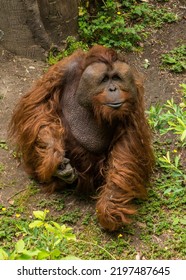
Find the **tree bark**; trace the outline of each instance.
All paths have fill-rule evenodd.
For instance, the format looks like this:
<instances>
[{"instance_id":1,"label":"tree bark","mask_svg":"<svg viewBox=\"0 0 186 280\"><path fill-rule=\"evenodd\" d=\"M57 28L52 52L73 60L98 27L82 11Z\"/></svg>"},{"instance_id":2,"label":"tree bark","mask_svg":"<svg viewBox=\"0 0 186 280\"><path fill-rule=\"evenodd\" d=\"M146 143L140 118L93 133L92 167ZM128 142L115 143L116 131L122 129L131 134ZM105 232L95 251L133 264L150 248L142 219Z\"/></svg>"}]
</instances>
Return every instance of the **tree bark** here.
<instances>
[{"instance_id":1,"label":"tree bark","mask_svg":"<svg viewBox=\"0 0 186 280\"><path fill-rule=\"evenodd\" d=\"M77 0L0 0L0 45L9 51L18 55L39 59L45 58L45 52L55 45L62 47L65 39L69 36L77 36L77 25L78 7Z\"/></svg>"}]
</instances>

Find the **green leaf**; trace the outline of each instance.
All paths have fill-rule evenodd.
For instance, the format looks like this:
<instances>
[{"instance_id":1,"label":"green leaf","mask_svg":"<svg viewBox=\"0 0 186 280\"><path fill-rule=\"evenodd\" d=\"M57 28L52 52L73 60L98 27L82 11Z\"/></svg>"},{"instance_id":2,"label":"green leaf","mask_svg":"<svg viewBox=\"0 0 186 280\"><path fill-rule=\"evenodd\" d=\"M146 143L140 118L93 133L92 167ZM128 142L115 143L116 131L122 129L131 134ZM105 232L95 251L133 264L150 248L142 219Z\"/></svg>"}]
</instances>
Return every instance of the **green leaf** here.
<instances>
[{"instance_id":1,"label":"green leaf","mask_svg":"<svg viewBox=\"0 0 186 280\"><path fill-rule=\"evenodd\" d=\"M173 225L177 225L179 223L180 219L176 217L176 218L173 219Z\"/></svg>"},{"instance_id":2,"label":"green leaf","mask_svg":"<svg viewBox=\"0 0 186 280\"><path fill-rule=\"evenodd\" d=\"M66 225L62 225L61 227L61 231L64 233L67 231L72 230L72 228L67 228Z\"/></svg>"},{"instance_id":3,"label":"green leaf","mask_svg":"<svg viewBox=\"0 0 186 280\"><path fill-rule=\"evenodd\" d=\"M21 252L27 256L32 257L37 256L40 252L40 250L38 249L34 250L23 250L23 252Z\"/></svg>"},{"instance_id":4,"label":"green leaf","mask_svg":"<svg viewBox=\"0 0 186 280\"><path fill-rule=\"evenodd\" d=\"M63 237L61 235L61 238L59 238L54 242L53 246L56 247L61 241Z\"/></svg>"},{"instance_id":5,"label":"green leaf","mask_svg":"<svg viewBox=\"0 0 186 280\"><path fill-rule=\"evenodd\" d=\"M8 260L8 255L1 247L0 250L0 260Z\"/></svg>"},{"instance_id":6,"label":"green leaf","mask_svg":"<svg viewBox=\"0 0 186 280\"><path fill-rule=\"evenodd\" d=\"M169 56L165 57L164 58L164 62L167 63L173 64L176 63L176 59L175 59L171 57L167 57Z\"/></svg>"},{"instance_id":7,"label":"green leaf","mask_svg":"<svg viewBox=\"0 0 186 280\"><path fill-rule=\"evenodd\" d=\"M23 240L22 239L18 241L17 242L15 246L15 249L17 253L22 253L24 250L25 244Z\"/></svg>"},{"instance_id":8,"label":"green leaf","mask_svg":"<svg viewBox=\"0 0 186 280\"><path fill-rule=\"evenodd\" d=\"M175 165L177 169L179 165L180 156L176 156L174 162L175 160Z\"/></svg>"},{"instance_id":9,"label":"green leaf","mask_svg":"<svg viewBox=\"0 0 186 280\"><path fill-rule=\"evenodd\" d=\"M46 229L47 230L52 233L55 233L56 231L55 227L54 227L48 223L45 223L44 225Z\"/></svg>"},{"instance_id":10,"label":"green leaf","mask_svg":"<svg viewBox=\"0 0 186 280\"><path fill-rule=\"evenodd\" d=\"M180 140L181 138L182 143L186 137L186 129L185 129L182 134Z\"/></svg>"},{"instance_id":11,"label":"green leaf","mask_svg":"<svg viewBox=\"0 0 186 280\"><path fill-rule=\"evenodd\" d=\"M23 254L23 253L19 255L15 255L13 259L16 260L30 260L34 259L26 254Z\"/></svg>"},{"instance_id":12,"label":"green leaf","mask_svg":"<svg viewBox=\"0 0 186 280\"><path fill-rule=\"evenodd\" d=\"M53 221L52 222L52 223L55 227L56 228L59 230L61 230L61 226L57 223Z\"/></svg>"},{"instance_id":13,"label":"green leaf","mask_svg":"<svg viewBox=\"0 0 186 280\"><path fill-rule=\"evenodd\" d=\"M177 118L178 122L185 128L186 127L186 123L185 123L179 118Z\"/></svg>"},{"instance_id":14,"label":"green leaf","mask_svg":"<svg viewBox=\"0 0 186 280\"><path fill-rule=\"evenodd\" d=\"M186 216L184 216L181 220L180 218L180 222L182 225L186 225Z\"/></svg>"},{"instance_id":15,"label":"green leaf","mask_svg":"<svg viewBox=\"0 0 186 280\"><path fill-rule=\"evenodd\" d=\"M50 257L51 255L51 259L55 259L60 256L61 253L59 249L55 249L51 252Z\"/></svg>"},{"instance_id":16,"label":"green leaf","mask_svg":"<svg viewBox=\"0 0 186 280\"><path fill-rule=\"evenodd\" d=\"M35 220L37 221L32 222L29 224L29 228L35 228L40 227L44 224L43 221L39 220Z\"/></svg>"},{"instance_id":17,"label":"green leaf","mask_svg":"<svg viewBox=\"0 0 186 280\"><path fill-rule=\"evenodd\" d=\"M34 217L40 220L44 221L46 216L46 213L48 212L44 211L33 211L33 213Z\"/></svg>"},{"instance_id":18,"label":"green leaf","mask_svg":"<svg viewBox=\"0 0 186 280\"><path fill-rule=\"evenodd\" d=\"M43 250L39 252L38 255L38 260L42 260L47 259L50 255L51 254L47 251L45 250Z\"/></svg>"},{"instance_id":19,"label":"green leaf","mask_svg":"<svg viewBox=\"0 0 186 280\"><path fill-rule=\"evenodd\" d=\"M76 237L75 234L68 232L70 233L65 233L64 236L65 239L67 239L67 241L76 241Z\"/></svg>"}]
</instances>

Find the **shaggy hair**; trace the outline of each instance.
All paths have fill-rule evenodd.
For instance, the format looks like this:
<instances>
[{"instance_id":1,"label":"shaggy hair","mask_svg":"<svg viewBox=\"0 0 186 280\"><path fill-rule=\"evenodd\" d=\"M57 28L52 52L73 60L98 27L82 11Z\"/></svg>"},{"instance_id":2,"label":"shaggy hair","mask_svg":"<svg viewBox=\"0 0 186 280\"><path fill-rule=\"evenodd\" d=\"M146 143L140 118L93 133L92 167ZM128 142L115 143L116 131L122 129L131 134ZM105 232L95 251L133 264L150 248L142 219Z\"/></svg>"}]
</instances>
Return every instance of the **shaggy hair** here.
<instances>
[{"instance_id":1,"label":"shaggy hair","mask_svg":"<svg viewBox=\"0 0 186 280\"><path fill-rule=\"evenodd\" d=\"M99 154L95 154L89 151L78 142L73 135L67 123L63 114L63 95L68 94L72 96L76 93L77 88L83 72L90 65L94 63L104 63L111 67L114 62L122 60L114 50L99 46L95 46L86 53L82 51L78 51L49 68L48 72L35 84L34 88L20 99L14 111L10 125L10 138L14 143L18 152L21 154L25 168L28 174L47 185L50 190L54 190L65 183L54 175L63 162L64 157L70 159L71 166L75 168L78 176L77 183L77 191L85 192L97 188L98 193L97 198L96 211L100 224L106 229L112 231L117 229L125 223L131 222L129 216L137 211L131 202L135 198L146 198L146 185L148 185L154 162L154 158L151 146L151 138L149 129L144 112L144 102L143 98L144 92L142 79L139 74L132 70L135 86L137 91L137 95L136 99L129 102L125 110L113 109L104 106L100 106L100 101L104 96L103 92L93 98L94 117L99 124L104 119L110 124L115 120L117 120L116 126L108 148L103 152ZM129 92L124 93L128 98Z\"/></svg>"}]
</instances>

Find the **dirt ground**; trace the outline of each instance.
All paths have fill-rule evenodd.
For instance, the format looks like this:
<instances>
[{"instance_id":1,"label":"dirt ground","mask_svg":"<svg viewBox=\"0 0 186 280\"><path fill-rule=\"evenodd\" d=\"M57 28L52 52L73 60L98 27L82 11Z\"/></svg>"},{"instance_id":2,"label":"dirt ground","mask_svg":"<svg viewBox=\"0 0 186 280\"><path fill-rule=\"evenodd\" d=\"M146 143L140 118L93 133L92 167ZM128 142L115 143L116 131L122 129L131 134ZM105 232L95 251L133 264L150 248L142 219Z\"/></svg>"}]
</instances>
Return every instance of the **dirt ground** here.
<instances>
[{"instance_id":1,"label":"dirt ground","mask_svg":"<svg viewBox=\"0 0 186 280\"><path fill-rule=\"evenodd\" d=\"M8 206L16 194L20 193L30 182L30 180L16 160L13 158L11 150L6 150L7 136L7 127L10 120L13 108L21 96L30 88L34 81L40 77L47 66L45 62L31 60L15 56L0 48L0 142L2 147L4 143L4 148L0 148L0 162L3 167L3 172L0 172L0 203L3 205ZM130 64L134 65L140 72L144 73L145 79L145 95L146 109L152 104L165 101L173 96L178 96L179 84L184 82L185 76L184 74L176 74L160 69L160 55L165 52L170 50L175 47L181 42L186 42L186 24L185 15L186 11L180 1L180 6L177 7L177 11L181 19L179 22L167 25L153 33L144 45L144 51L141 53L131 53L126 56ZM150 66L146 69L143 67L145 58L149 60ZM82 204L84 211L87 206Z\"/></svg>"}]
</instances>

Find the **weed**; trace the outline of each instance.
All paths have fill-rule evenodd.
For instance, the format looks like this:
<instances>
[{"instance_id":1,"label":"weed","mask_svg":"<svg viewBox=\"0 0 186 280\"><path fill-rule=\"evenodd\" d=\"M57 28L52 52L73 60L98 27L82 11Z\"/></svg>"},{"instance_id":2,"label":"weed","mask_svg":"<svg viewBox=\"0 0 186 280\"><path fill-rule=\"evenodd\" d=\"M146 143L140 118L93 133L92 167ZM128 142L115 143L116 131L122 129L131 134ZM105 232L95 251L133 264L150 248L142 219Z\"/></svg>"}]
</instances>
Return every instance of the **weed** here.
<instances>
[{"instance_id":1,"label":"weed","mask_svg":"<svg viewBox=\"0 0 186 280\"><path fill-rule=\"evenodd\" d=\"M0 173L4 172L5 171L5 167L3 163L2 165L0 162Z\"/></svg>"},{"instance_id":2,"label":"weed","mask_svg":"<svg viewBox=\"0 0 186 280\"><path fill-rule=\"evenodd\" d=\"M148 226L141 229L140 238L145 242L150 244L152 255L148 254L146 250L143 256L150 258L169 258L173 257L175 253L181 257L184 256L184 248L185 236L183 233L183 228L186 222L182 212L184 206L186 202L185 189L186 181L185 164L183 160L184 154L184 148L186 144L185 130L186 122L186 102L185 104L186 84L180 85L182 95L180 99L180 103L176 104L173 98L162 105L158 104L155 106L151 106L148 115L149 122L154 132L154 147L157 160L156 171L153 183L152 181L153 188L149 190L149 197L147 202L141 206L139 211L142 216L142 219L139 215L139 220L146 224ZM174 239L174 245L169 241ZM172 256L170 253L172 250Z\"/></svg>"},{"instance_id":3,"label":"weed","mask_svg":"<svg viewBox=\"0 0 186 280\"><path fill-rule=\"evenodd\" d=\"M70 55L75 51L79 49L86 50L88 50L88 47L85 42L84 44L82 41L77 41L74 37L70 36L66 39L66 46L65 50L61 51L55 48L51 48L48 55L47 61L49 65L52 65L56 63L60 60Z\"/></svg>"},{"instance_id":4,"label":"weed","mask_svg":"<svg viewBox=\"0 0 186 280\"><path fill-rule=\"evenodd\" d=\"M96 8L93 14L89 12L89 8L80 7L79 16L79 32L81 40L89 45L93 45L95 42L99 44L104 45L108 47L114 47L119 49L123 48L127 50L132 50L139 46L139 42L146 38L148 34L144 29L151 24L151 27L160 27L163 23L167 22L169 23L178 20L177 16L169 11L168 13L166 9L158 9L146 3L137 3L137 1L119 1L107 0L103 1L103 5L99 5L96 11Z\"/></svg>"},{"instance_id":5,"label":"weed","mask_svg":"<svg viewBox=\"0 0 186 280\"><path fill-rule=\"evenodd\" d=\"M161 27L165 22L169 23L177 21L178 17L165 9L158 9L147 3L139 3L135 0L129 1L119 1L107 0L98 4L91 10L89 6L93 4L86 1L86 5L82 5L79 9L79 29L80 41L78 41L72 37L68 37L66 41L66 48L62 51L52 47L47 59L50 66L54 64L65 57L71 55L75 50L80 49L87 50L88 46L92 46L96 43L109 47L114 47L118 49L133 50L140 49L140 42L147 38L148 34L147 30L150 24L152 29L153 28ZM148 67L150 65L146 63L144 67Z\"/></svg>"},{"instance_id":6,"label":"weed","mask_svg":"<svg viewBox=\"0 0 186 280\"><path fill-rule=\"evenodd\" d=\"M183 95L183 98L185 101L186 97L186 84L180 84L181 90L179 91L181 91Z\"/></svg>"},{"instance_id":7,"label":"weed","mask_svg":"<svg viewBox=\"0 0 186 280\"><path fill-rule=\"evenodd\" d=\"M6 150L8 150L8 145L7 145L5 140L0 140L0 148Z\"/></svg>"},{"instance_id":8,"label":"weed","mask_svg":"<svg viewBox=\"0 0 186 280\"><path fill-rule=\"evenodd\" d=\"M80 209L75 209L75 210L70 212L70 211L62 216L60 219L60 222L64 223L65 222L72 224L76 223L76 222L81 216L82 215Z\"/></svg>"},{"instance_id":9,"label":"weed","mask_svg":"<svg viewBox=\"0 0 186 280\"><path fill-rule=\"evenodd\" d=\"M184 84L181 85L183 96L180 103L178 104L175 103L173 98L169 100L163 105L162 106L158 104L155 106L151 106L148 112L147 112L149 119L149 123L152 128L159 131L162 136L170 131L171 131L176 135L180 135L179 139L181 143L182 147L186 145L186 104L185 91L186 85Z\"/></svg>"},{"instance_id":10,"label":"weed","mask_svg":"<svg viewBox=\"0 0 186 280\"><path fill-rule=\"evenodd\" d=\"M25 188L19 191L12 197L10 198L13 199L14 197L14 201L15 205L19 205L26 206L28 203L28 199L35 194L36 194L40 191L38 190L40 189L36 188L36 184L35 181L31 181L28 185L25 186ZM21 195L18 194L22 193L21 194Z\"/></svg>"},{"instance_id":11,"label":"weed","mask_svg":"<svg viewBox=\"0 0 186 280\"><path fill-rule=\"evenodd\" d=\"M162 65L164 68L168 68L169 70L174 72L176 73L180 73L186 71L186 45L182 44L181 46L175 48L169 52L161 56Z\"/></svg>"},{"instance_id":12,"label":"weed","mask_svg":"<svg viewBox=\"0 0 186 280\"><path fill-rule=\"evenodd\" d=\"M178 153L178 147L174 148L172 152L166 150L166 148L160 150L156 149L158 167L165 172L162 176L162 180L157 180L156 183L158 185L159 189L163 191L163 195L170 198L184 197L185 192L186 178L186 174L182 167L181 155L182 148L186 146L186 115L185 84L181 85L183 95L179 104L176 104L173 99L169 100L163 105L151 106L151 107L148 113L149 117L149 122L151 126L154 130L158 132L162 135L172 132L175 136L179 135L179 138L174 140L170 142L171 146L176 144L174 143L181 144L180 153ZM174 200L174 205L176 205L176 200ZM160 146L159 142L157 146ZM178 139L180 141L177 143Z\"/></svg>"},{"instance_id":13,"label":"weed","mask_svg":"<svg viewBox=\"0 0 186 280\"><path fill-rule=\"evenodd\" d=\"M180 159L180 155L176 155L176 156L171 155L169 151L164 155L160 156L157 163L158 165L164 173L162 176L161 180L157 180L157 182L156 183L160 190L162 190L164 196L175 202L172 206L176 207L177 204L176 199L179 198L183 198L183 200L185 195L186 175L181 167Z\"/></svg>"},{"instance_id":14,"label":"weed","mask_svg":"<svg viewBox=\"0 0 186 280\"><path fill-rule=\"evenodd\" d=\"M88 242L84 240L77 240L75 234L72 233L72 228L61 225L56 222L47 220L47 216L48 210L42 211L33 211L33 215L35 220L29 223L29 225L24 223L15 224L19 230L23 237L16 242L12 250L8 250L5 248L0 248L0 259L6 259L15 260L22 259L20 260L32 259L36 259L40 260L45 259L78 259L74 256L70 255L64 256L69 253L68 246L69 242L77 242L81 244L92 246L96 246L97 249L101 250L105 253L113 260L113 257L106 249L96 243ZM1 237L6 237L2 235Z\"/></svg>"},{"instance_id":15,"label":"weed","mask_svg":"<svg viewBox=\"0 0 186 280\"><path fill-rule=\"evenodd\" d=\"M59 211L64 209L64 198L55 198L57 199L53 199L52 201L48 199L43 199L38 202L37 206L41 208L47 208L52 207L54 210Z\"/></svg>"},{"instance_id":16,"label":"weed","mask_svg":"<svg viewBox=\"0 0 186 280\"><path fill-rule=\"evenodd\" d=\"M47 222L46 219L47 210L43 211L34 211L33 214L36 220L30 223L28 228L17 226L21 231L25 233L25 240L21 239L16 242L13 252L7 252L1 247L0 254L0 259L57 259L61 253L58 248L58 244L64 240L68 242L76 239L75 235L72 233L72 229L67 227L64 225L60 226L58 223L51 221ZM37 239L38 240L36 248L34 245L33 241ZM30 230L34 230L33 231L34 236L32 240L32 234Z\"/></svg>"},{"instance_id":17,"label":"weed","mask_svg":"<svg viewBox=\"0 0 186 280\"><path fill-rule=\"evenodd\" d=\"M87 213L82 221L83 226L84 225L88 225L90 222L92 214L91 213Z\"/></svg>"}]
</instances>

